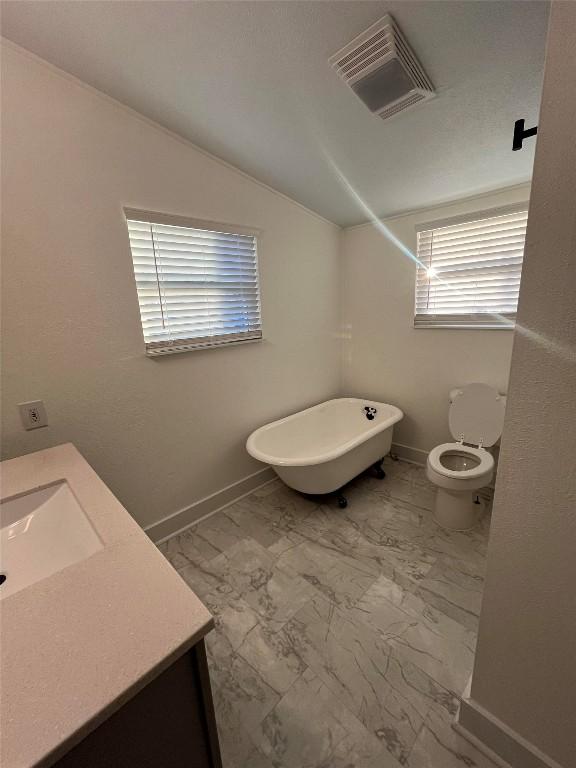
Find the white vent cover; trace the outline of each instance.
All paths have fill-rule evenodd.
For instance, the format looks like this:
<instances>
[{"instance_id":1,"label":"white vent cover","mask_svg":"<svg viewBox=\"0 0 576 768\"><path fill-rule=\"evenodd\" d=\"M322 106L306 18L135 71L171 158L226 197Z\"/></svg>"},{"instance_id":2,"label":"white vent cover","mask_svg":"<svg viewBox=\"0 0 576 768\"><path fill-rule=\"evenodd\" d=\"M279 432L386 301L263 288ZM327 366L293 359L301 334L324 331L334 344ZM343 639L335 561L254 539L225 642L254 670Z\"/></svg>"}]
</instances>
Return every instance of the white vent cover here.
<instances>
[{"instance_id":1,"label":"white vent cover","mask_svg":"<svg viewBox=\"0 0 576 768\"><path fill-rule=\"evenodd\" d=\"M392 17L386 15L330 58L330 64L372 112L376 113L385 119L424 100L432 98L435 94L433 85L416 58Z\"/></svg>"}]
</instances>

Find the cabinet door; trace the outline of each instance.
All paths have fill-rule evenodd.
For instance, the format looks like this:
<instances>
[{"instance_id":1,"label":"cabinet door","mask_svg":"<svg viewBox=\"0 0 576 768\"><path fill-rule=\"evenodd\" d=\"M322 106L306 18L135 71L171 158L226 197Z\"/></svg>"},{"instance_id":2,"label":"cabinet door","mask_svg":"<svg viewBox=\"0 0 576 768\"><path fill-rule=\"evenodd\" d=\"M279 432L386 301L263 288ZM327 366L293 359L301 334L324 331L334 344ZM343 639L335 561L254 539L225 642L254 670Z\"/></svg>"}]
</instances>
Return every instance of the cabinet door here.
<instances>
[{"instance_id":1,"label":"cabinet door","mask_svg":"<svg viewBox=\"0 0 576 768\"><path fill-rule=\"evenodd\" d=\"M221 764L204 645L202 640L198 645L175 662L60 759L55 768L166 768L221 768Z\"/></svg>"}]
</instances>

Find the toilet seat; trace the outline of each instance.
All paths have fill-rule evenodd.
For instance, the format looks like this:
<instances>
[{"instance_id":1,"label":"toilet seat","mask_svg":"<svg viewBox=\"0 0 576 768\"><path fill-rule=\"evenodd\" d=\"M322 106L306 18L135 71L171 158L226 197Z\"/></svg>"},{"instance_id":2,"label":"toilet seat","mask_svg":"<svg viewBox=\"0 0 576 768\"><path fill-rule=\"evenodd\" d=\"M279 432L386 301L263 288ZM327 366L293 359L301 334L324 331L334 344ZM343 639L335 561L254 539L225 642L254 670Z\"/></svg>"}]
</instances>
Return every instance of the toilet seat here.
<instances>
[{"instance_id":1,"label":"toilet seat","mask_svg":"<svg viewBox=\"0 0 576 768\"><path fill-rule=\"evenodd\" d=\"M505 399L494 388L482 383L473 383L454 391L454 396L449 407L449 426L452 436L461 442L474 446L487 447L493 446L501 436L504 419Z\"/></svg>"},{"instance_id":2,"label":"toilet seat","mask_svg":"<svg viewBox=\"0 0 576 768\"><path fill-rule=\"evenodd\" d=\"M504 418L505 398L490 386L482 383L473 383L450 391L449 425L451 434L458 441L438 445L428 455L426 469L427 479L437 487L434 511L434 518L439 525L450 530L468 530L476 525L480 504L475 492L490 483L494 469L494 457L485 447L494 445L501 436ZM465 469L468 463L477 464Z\"/></svg>"},{"instance_id":3,"label":"toilet seat","mask_svg":"<svg viewBox=\"0 0 576 768\"><path fill-rule=\"evenodd\" d=\"M489 452L481 448L477 448L456 442L452 443L445 443L436 447L429 453L428 462L430 468L443 477L459 480L472 480L483 476L492 472L494 465L494 458ZM446 468L441 462L441 456L448 452L455 452L464 454L468 454L479 460L478 465L466 470L457 471Z\"/></svg>"}]
</instances>

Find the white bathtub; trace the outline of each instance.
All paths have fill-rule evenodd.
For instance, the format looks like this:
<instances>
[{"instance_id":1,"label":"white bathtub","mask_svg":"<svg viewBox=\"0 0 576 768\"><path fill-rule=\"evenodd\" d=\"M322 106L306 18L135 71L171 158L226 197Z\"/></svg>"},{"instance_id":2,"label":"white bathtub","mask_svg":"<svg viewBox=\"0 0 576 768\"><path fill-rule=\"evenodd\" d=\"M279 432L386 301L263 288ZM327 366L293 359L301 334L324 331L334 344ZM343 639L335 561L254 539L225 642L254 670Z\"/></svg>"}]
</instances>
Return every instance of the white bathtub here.
<instances>
[{"instance_id":1,"label":"white bathtub","mask_svg":"<svg viewBox=\"0 0 576 768\"><path fill-rule=\"evenodd\" d=\"M251 456L272 466L281 479L289 486L304 493L321 494L338 490L361 472L377 462L389 452L392 440L393 425L404 417L402 411L393 405L354 398L340 398L325 402L259 428L248 437L247 449ZM374 409L373 419L367 419L367 409Z\"/></svg>"}]
</instances>

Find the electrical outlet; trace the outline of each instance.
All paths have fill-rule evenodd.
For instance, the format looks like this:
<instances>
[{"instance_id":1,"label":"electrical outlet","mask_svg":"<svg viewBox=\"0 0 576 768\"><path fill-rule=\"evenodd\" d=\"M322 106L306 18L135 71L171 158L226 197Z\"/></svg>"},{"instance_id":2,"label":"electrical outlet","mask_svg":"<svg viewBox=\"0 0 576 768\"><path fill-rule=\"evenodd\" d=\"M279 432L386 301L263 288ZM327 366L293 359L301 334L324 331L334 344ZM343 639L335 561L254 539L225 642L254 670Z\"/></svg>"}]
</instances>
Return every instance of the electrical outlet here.
<instances>
[{"instance_id":1,"label":"electrical outlet","mask_svg":"<svg viewBox=\"0 0 576 768\"><path fill-rule=\"evenodd\" d=\"M25 430L32 430L38 428L48 426L46 410L43 401L32 401L19 404L20 416Z\"/></svg>"}]
</instances>

